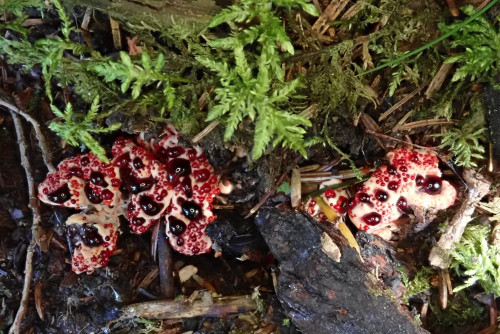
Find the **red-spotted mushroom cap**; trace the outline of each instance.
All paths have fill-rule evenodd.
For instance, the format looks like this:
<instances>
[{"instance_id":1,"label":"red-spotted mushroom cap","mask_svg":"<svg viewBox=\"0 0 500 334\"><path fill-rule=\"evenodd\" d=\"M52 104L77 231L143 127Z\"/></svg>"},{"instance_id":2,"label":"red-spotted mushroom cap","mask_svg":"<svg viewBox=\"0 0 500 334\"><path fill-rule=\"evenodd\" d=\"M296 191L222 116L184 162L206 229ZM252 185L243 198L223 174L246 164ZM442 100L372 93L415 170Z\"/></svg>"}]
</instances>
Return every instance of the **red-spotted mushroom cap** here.
<instances>
[{"instance_id":1,"label":"red-spotted mushroom cap","mask_svg":"<svg viewBox=\"0 0 500 334\"><path fill-rule=\"evenodd\" d=\"M348 198L347 192L343 189L327 189L321 196L324 201L333 209L334 209L337 214L342 215L346 213L345 209ZM308 214L316 218L321 221L326 219L326 216L321 212L320 207L312 197L305 205ZM334 179L320 183L319 189L338 184L342 182L341 180L335 179Z\"/></svg>"},{"instance_id":2,"label":"red-spotted mushroom cap","mask_svg":"<svg viewBox=\"0 0 500 334\"><path fill-rule=\"evenodd\" d=\"M112 153L114 157L112 164L119 169L120 190L126 196L130 195L130 201L127 208L130 227L134 233L139 234L143 233L148 229L162 217L170 203L172 195L172 188L167 179L167 173L164 168L155 158L152 153L143 148L136 145L130 140L122 138L118 138L115 142L112 149Z\"/></svg>"},{"instance_id":3,"label":"red-spotted mushroom cap","mask_svg":"<svg viewBox=\"0 0 500 334\"><path fill-rule=\"evenodd\" d=\"M428 209L441 210L453 205L456 197L456 189L448 182L441 179L441 172L438 166L439 160L434 153L422 150L410 150L403 148L388 153L390 164L382 166L375 171L349 202L348 211L351 220L357 228L379 236L387 240L391 239L393 233L398 232L400 228L394 222L411 207L419 209Z\"/></svg>"},{"instance_id":4,"label":"red-spotted mushroom cap","mask_svg":"<svg viewBox=\"0 0 500 334\"><path fill-rule=\"evenodd\" d=\"M115 215L102 211L92 214L75 214L69 217L66 223L68 236L70 241L73 246L72 265L72 270L78 274L84 272L91 273L97 268L102 267L107 265L110 257L116 248L116 244L119 233L119 218Z\"/></svg>"},{"instance_id":5,"label":"red-spotted mushroom cap","mask_svg":"<svg viewBox=\"0 0 500 334\"><path fill-rule=\"evenodd\" d=\"M38 197L45 203L79 209L91 206L101 207L103 205L111 207L117 207L121 202L121 195L117 192L118 188L114 181L117 176L118 169L109 164L101 162L94 154L90 153L66 159L58 165L58 171L47 175L46 179L38 186Z\"/></svg>"},{"instance_id":6,"label":"red-spotted mushroom cap","mask_svg":"<svg viewBox=\"0 0 500 334\"><path fill-rule=\"evenodd\" d=\"M186 148L179 145L177 132L171 128L168 128L161 140L152 146L157 157L164 163L168 176L168 180L173 189L172 201L167 211L166 220L167 224L166 233L173 248L177 251L187 255L202 254L210 251L212 243L205 231L207 226L216 218L211 211L213 198L220 192L217 178L212 167L200 147Z\"/></svg>"}]
</instances>

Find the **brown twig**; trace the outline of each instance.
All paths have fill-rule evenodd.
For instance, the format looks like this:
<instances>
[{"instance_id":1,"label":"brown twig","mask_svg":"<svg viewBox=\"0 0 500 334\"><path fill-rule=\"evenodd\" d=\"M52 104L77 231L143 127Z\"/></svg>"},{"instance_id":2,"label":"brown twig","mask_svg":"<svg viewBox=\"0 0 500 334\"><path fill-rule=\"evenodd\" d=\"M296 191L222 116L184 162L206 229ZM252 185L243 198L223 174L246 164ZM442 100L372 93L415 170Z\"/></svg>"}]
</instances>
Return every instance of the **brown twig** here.
<instances>
[{"instance_id":1,"label":"brown twig","mask_svg":"<svg viewBox=\"0 0 500 334\"><path fill-rule=\"evenodd\" d=\"M28 188L29 202L28 204L32 212L33 217L33 221L31 229L31 240L27 252L24 272L25 272L24 282L20 306L18 310L13 323L9 331L9 334L16 334L21 333L21 323L28 310L28 306L31 284L33 273L32 261L36 243L35 239L37 234L38 227L41 220L39 209L38 200L36 196L36 189L29 160L27 155L26 148L29 146L26 141L19 116L14 110L10 111L13 119L17 137L20 154L21 164L25 171Z\"/></svg>"},{"instance_id":2,"label":"brown twig","mask_svg":"<svg viewBox=\"0 0 500 334\"><path fill-rule=\"evenodd\" d=\"M218 126L220 122L218 121L212 121L212 122L208 124L205 128L192 139L192 141L195 145L198 142L208 134L216 127Z\"/></svg>"},{"instance_id":3,"label":"brown twig","mask_svg":"<svg viewBox=\"0 0 500 334\"><path fill-rule=\"evenodd\" d=\"M370 130L366 130L366 132L374 136L378 136L378 137L399 142L414 146L415 147L427 150L434 151L434 149L437 147L428 147L412 143L412 142L407 141L399 139L394 137L379 133Z\"/></svg>"},{"instance_id":4,"label":"brown twig","mask_svg":"<svg viewBox=\"0 0 500 334\"><path fill-rule=\"evenodd\" d=\"M49 172L52 173L56 171L53 165L49 153L48 155L49 150L44 136L41 131L41 128L38 122L30 115L24 111L18 108L12 104L6 101L4 97L0 95L0 105L10 110L13 114L19 115L26 119L32 126L35 132L36 137L38 141L38 145L39 145L44 162L47 167Z\"/></svg>"},{"instance_id":5,"label":"brown twig","mask_svg":"<svg viewBox=\"0 0 500 334\"><path fill-rule=\"evenodd\" d=\"M172 251L170 246L165 236L165 224L161 224L160 228L160 232L158 238L158 261L160 280L160 287L163 297L169 299L173 299L174 295L174 287L173 266Z\"/></svg>"},{"instance_id":6,"label":"brown twig","mask_svg":"<svg viewBox=\"0 0 500 334\"><path fill-rule=\"evenodd\" d=\"M410 130L414 128L421 127L429 126L442 125L452 125L457 123L459 121L455 120L437 119L430 119L428 120L423 120L407 123L403 125L398 129L402 131L409 130Z\"/></svg>"},{"instance_id":7,"label":"brown twig","mask_svg":"<svg viewBox=\"0 0 500 334\"><path fill-rule=\"evenodd\" d=\"M424 86L421 86L416 89L410 93L400 100L389 109L386 111L379 117L378 121L381 121L385 119L396 110L398 109L406 103L416 95L422 90Z\"/></svg>"}]
</instances>

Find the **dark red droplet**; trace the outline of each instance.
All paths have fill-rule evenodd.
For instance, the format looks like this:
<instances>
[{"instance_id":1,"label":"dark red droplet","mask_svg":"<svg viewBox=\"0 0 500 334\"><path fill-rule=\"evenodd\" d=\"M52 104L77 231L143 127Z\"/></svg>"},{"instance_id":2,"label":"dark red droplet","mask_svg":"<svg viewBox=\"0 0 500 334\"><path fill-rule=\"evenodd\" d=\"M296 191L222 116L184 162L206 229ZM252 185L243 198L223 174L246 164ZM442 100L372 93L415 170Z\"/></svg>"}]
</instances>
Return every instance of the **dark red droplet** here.
<instances>
[{"instance_id":1,"label":"dark red droplet","mask_svg":"<svg viewBox=\"0 0 500 334\"><path fill-rule=\"evenodd\" d=\"M207 169L200 169L194 171L193 174L194 177L197 182L204 182L208 180L210 176L210 171Z\"/></svg>"},{"instance_id":2,"label":"dark red droplet","mask_svg":"<svg viewBox=\"0 0 500 334\"><path fill-rule=\"evenodd\" d=\"M181 239L180 236L177 240L177 244L178 246L182 246L184 245L184 241L182 237Z\"/></svg>"},{"instance_id":3,"label":"dark red droplet","mask_svg":"<svg viewBox=\"0 0 500 334\"><path fill-rule=\"evenodd\" d=\"M154 178L150 177L151 178L134 178L132 183L127 184L128 188L133 194L137 194L144 191L151 189L152 187L156 182Z\"/></svg>"},{"instance_id":4,"label":"dark red droplet","mask_svg":"<svg viewBox=\"0 0 500 334\"><path fill-rule=\"evenodd\" d=\"M135 157L137 158L134 158L133 163L133 167L136 169L140 169L144 167L144 165L142 161L139 157Z\"/></svg>"},{"instance_id":5,"label":"dark red droplet","mask_svg":"<svg viewBox=\"0 0 500 334\"><path fill-rule=\"evenodd\" d=\"M155 202L153 198L149 196L145 195L142 195L139 200L139 204L144 212L148 215L153 216L158 215L156 214L160 213L164 206L162 203L159 203Z\"/></svg>"},{"instance_id":6,"label":"dark red droplet","mask_svg":"<svg viewBox=\"0 0 500 334\"><path fill-rule=\"evenodd\" d=\"M434 195L438 194L441 192L442 184L442 180L440 177L436 176L427 176L424 183L424 189L427 194Z\"/></svg>"},{"instance_id":7,"label":"dark red droplet","mask_svg":"<svg viewBox=\"0 0 500 334\"><path fill-rule=\"evenodd\" d=\"M130 161L130 155L128 151L127 153L125 153L116 158L114 162L113 163L114 166L119 167L125 167Z\"/></svg>"},{"instance_id":8,"label":"dark red droplet","mask_svg":"<svg viewBox=\"0 0 500 334\"><path fill-rule=\"evenodd\" d=\"M367 225L374 226L380 223L382 218L381 215L375 212L373 212L363 216L362 219Z\"/></svg>"},{"instance_id":9,"label":"dark red droplet","mask_svg":"<svg viewBox=\"0 0 500 334\"><path fill-rule=\"evenodd\" d=\"M91 247L95 247L100 246L103 242L102 236L98 233L98 229L95 226L87 224L83 224L82 228L81 228L79 233L81 236L82 241L86 246Z\"/></svg>"},{"instance_id":10,"label":"dark red droplet","mask_svg":"<svg viewBox=\"0 0 500 334\"><path fill-rule=\"evenodd\" d=\"M360 202L367 203L371 202L370 201L370 197L367 193L361 192L363 193L358 193L357 196Z\"/></svg>"},{"instance_id":11,"label":"dark red droplet","mask_svg":"<svg viewBox=\"0 0 500 334\"><path fill-rule=\"evenodd\" d=\"M68 170L69 177L74 176L79 178L83 178L83 173L82 169L77 167L73 167Z\"/></svg>"},{"instance_id":12,"label":"dark red droplet","mask_svg":"<svg viewBox=\"0 0 500 334\"><path fill-rule=\"evenodd\" d=\"M388 183L387 188L392 191L396 191L399 187L399 183L395 181L392 181Z\"/></svg>"},{"instance_id":13,"label":"dark red droplet","mask_svg":"<svg viewBox=\"0 0 500 334\"><path fill-rule=\"evenodd\" d=\"M418 154L417 152L413 152L411 156L410 160L415 163L419 163L419 159Z\"/></svg>"},{"instance_id":14,"label":"dark red droplet","mask_svg":"<svg viewBox=\"0 0 500 334\"><path fill-rule=\"evenodd\" d=\"M85 166L89 164L90 160L87 156L83 157L82 157L80 161L80 164L83 166Z\"/></svg>"},{"instance_id":15,"label":"dark red droplet","mask_svg":"<svg viewBox=\"0 0 500 334\"><path fill-rule=\"evenodd\" d=\"M115 187L119 187L121 183L122 182L118 179L112 179L111 182L112 186Z\"/></svg>"},{"instance_id":16,"label":"dark red droplet","mask_svg":"<svg viewBox=\"0 0 500 334\"><path fill-rule=\"evenodd\" d=\"M104 200L108 200L106 201L113 199L114 194L108 189L104 189L101 194L101 198Z\"/></svg>"},{"instance_id":17,"label":"dark red droplet","mask_svg":"<svg viewBox=\"0 0 500 334\"><path fill-rule=\"evenodd\" d=\"M173 185L177 185L181 176L186 176L191 174L191 169L189 160L179 158L175 158L175 159L169 161L166 166L166 169L168 173L168 179Z\"/></svg>"},{"instance_id":18,"label":"dark red droplet","mask_svg":"<svg viewBox=\"0 0 500 334\"><path fill-rule=\"evenodd\" d=\"M192 253L195 254L199 253L199 251L200 251L198 247L196 247L196 246L192 248Z\"/></svg>"},{"instance_id":19,"label":"dark red droplet","mask_svg":"<svg viewBox=\"0 0 500 334\"><path fill-rule=\"evenodd\" d=\"M185 151L182 147L178 146L174 147L170 147L166 149L165 148L164 154L169 158L176 158L183 154Z\"/></svg>"},{"instance_id":20,"label":"dark red droplet","mask_svg":"<svg viewBox=\"0 0 500 334\"><path fill-rule=\"evenodd\" d=\"M181 206L183 214L190 220L194 220L200 216L202 210L200 206L194 202L192 201L186 201Z\"/></svg>"},{"instance_id":21,"label":"dark red droplet","mask_svg":"<svg viewBox=\"0 0 500 334\"><path fill-rule=\"evenodd\" d=\"M405 166L401 166L399 169L401 170L399 171L406 173L408 170L409 169Z\"/></svg>"},{"instance_id":22,"label":"dark red droplet","mask_svg":"<svg viewBox=\"0 0 500 334\"><path fill-rule=\"evenodd\" d=\"M424 185L425 184L425 180L423 176L421 175L417 175L415 179L415 181L416 185L420 187Z\"/></svg>"},{"instance_id":23,"label":"dark red droplet","mask_svg":"<svg viewBox=\"0 0 500 334\"><path fill-rule=\"evenodd\" d=\"M381 202L385 202L389 198L389 194L386 192L382 190L377 190L375 193L375 198Z\"/></svg>"},{"instance_id":24,"label":"dark red droplet","mask_svg":"<svg viewBox=\"0 0 500 334\"><path fill-rule=\"evenodd\" d=\"M65 202L71 198L71 196L68 184L66 183L59 188L52 192L48 194L47 193L47 198L52 202L54 202L60 204Z\"/></svg>"},{"instance_id":25,"label":"dark red droplet","mask_svg":"<svg viewBox=\"0 0 500 334\"><path fill-rule=\"evenodd\" d=\"M356 206L356 202L354 198L349 198L347 201L347 206L349 210L351 210Z\"/></svg>"},{"instance_id":26,"label":"dark red droplet","mask_svg":"<svg viewBox=\"0 0 500 334\"><path fill-rule=\"evenodd\" d=\"M184 233L184 232L186 229L186 224L182 221L179 219L172 216L168 217L169 227L170 232L174 235L179 236Z\"/></svg>"},{"instance_id":27,"label":"dark red droplet","mask_svg":"<svg viewBox=\"0 0 500 334\"><path fill-rule=\"evenodd\" d=\"M98 195L94 193L93 188L92 189L88 183L87 183L84 188L84 193L85 191L86 196L90 202L94 204L98 204L102 202L102 200Z\"/></svg>"},{"instance_id":28,"label":"dark red droplet","mask_svg":"<svg viewBox=\"0 0 500 334\"><path fill-rule=\"evenodd\" d=\"M408 206L407 201L405 197L401 196L398 200L396 204L399 210L401 210L403 212L407 212L408 210Z\"/></svg>"},{"instance_id":29,"label":"dark red droplet","mask_svg":"<svg viewBox=\"0 0 500 334\"><path fill-rule=\"evenodd\" d=\"M182 181L181 186L181 187L184 192L188 198L191 198L193 194L192 189L191 178L187 177Z\"/></svg>"},{"instance_id":30,"label":"dark red droplet","mask_svg":"<svg viewBox=\"0 0 500 334\"><path fill-rule=\"evenodd\" d=\"M142 217L134 217L131 219L131 223L136 226L140 226L144 224L145 223L145 219Z\"/></svg>"},{"instance_id":31,"label":"dark red droplet","mask_svg":"<svg viewBox=\"0 0 500 334\"><path fill-rule=\"evenodd\" d=\"M105 187L107 186L107 183L105 182L104 175L103 173L97 171L93 171L90 175L90 180L93 184L98 186Z\"/></svg>"},{"instance_id":32,"label":"dark red droplet","mask_svg":"<svg viewBox=\"0 0 500 334\"><path fill-rule=\"evenodd\" d=\"M396 167L393 165L391 164L387 166L387 170L388 174L393 175L398 175L398 173Z\"/></svg>"}]
</instances>

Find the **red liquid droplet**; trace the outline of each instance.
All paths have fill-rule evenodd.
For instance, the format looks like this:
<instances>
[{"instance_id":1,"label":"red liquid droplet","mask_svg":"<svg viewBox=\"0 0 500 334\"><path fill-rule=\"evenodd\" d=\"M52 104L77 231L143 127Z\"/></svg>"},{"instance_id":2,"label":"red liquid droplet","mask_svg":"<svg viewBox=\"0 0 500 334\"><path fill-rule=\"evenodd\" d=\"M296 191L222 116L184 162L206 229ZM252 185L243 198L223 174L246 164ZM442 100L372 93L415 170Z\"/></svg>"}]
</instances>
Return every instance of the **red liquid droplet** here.
<instances>
[{"instance_id":1,"label":"red liquid droplet","mask_svg":"<svg viewBox=\"0 0 500 334\"><path fill-rule=\"evenodd\" d=\"M183 203L181 207L184 215L185 216L190 220L195 220L201 213L201 208L199 205L192 201L187 201Z\"/></svg>"},{"instance_id":2,"label":"red liquid droplet","mask_svg":"<svg viewBox=\"0 0 500 334\"><path fill-rule=\"evenodd\" d=\"M107 186L107 182L106 184L103 173L95 171L93 171L90 175L90 180L93 184L98 186L105 187Z\"/></svg>"},{"instance_id":3,"label":"red liquid droplet","mask_svg":"<svg viewBox=\"0 0 500 334\"><path fill-rule=\"evenodd\" d=\"M184 233L184 232L186 229L186 224L182 221L172 216L171 215L168 219L169 223L169 228L170 232L174 235L179 236Z\"/></svg>"},{"instance_id":4,"label":"red liquid droplet","mask_svg":"<svg viewBox=\"0 0 500 334\"><path fill-rule=\"evenodd\" d=\"M131 223L136 226L140 226L144 224L145 223L145 219L142 217L134 217L131 219Z\"/></svg>"},{"instance_id":5,"label":"red liquid droplet","mask_svg":"<svg viewBox=\"0 0 500 334\"><path fill-rule=\"evenodd\" d=\"M164 206L162 203L159 203L155 202L153 198L149 196L145 195L142 195L139 200L139 204L144 212L148 215L153 216L158 215L156 214L160 213Z\"/></svg>"},{"instance_id":6,"label":"red liquid droplet","mask_svg":"<svg viewBox=\"0 0 500 334\"><path fill-rule=\"evenodd\" d=\"M81 168L73 167L68 170L68 174L71 175L67 177L70 178L70 176L75 176L79 178L83 178L83 172Z\"/></svg>"},{"instance_id":7,"label":"red liquid droplet","mask_svg":"<svg viewBox=\"0 0 500 334\"><path fill-rule=\"evenodd\" d=\"M168 179L174 186L177 185L181 176L186 176L191 174L191 169L189 160L177 158L168 162L166 166L166 169L168 173Z\"/></svg>"},{"instance_id":8,"label":"red liquid droplet","mask_svg":"<svg viewBox=\"0 0 500 334\"><path fill-rule=\"evenodd\" d=\"M95 226L87 224L83 224L82 228L80 229L79 233L84 244L89 247L95 247L100 246L103 242L102 236L98 233L98 229Z\"/></svg>"},{"instance_id":9,"label":"red liquid droplet","mask_svg":"<svg viewBox=\"0 0 500 334\"><path fill-rule=\"evenodd\" d=\"M133 167L136 169L140 169L144 167L144 165L142 161L139 157L136 157L133 161Z\"/></svg>"},{"instance_id":10,"label":"red liquid droplet","mask_svg":"<svg viewBox=\"0 0 500 334\"><path fill-rule=\"evenodd\" d=\"M64 184L59 188L52 192L48 194L47 193L47 197L50 201L61 204L65 202L71 198L71 195L69 189L68 184Z\"/></svg>"},{"instance_id":11,"label":"red liquid droplet","mask_svg":"<svg viewBox=\"0 0 500 334\"><path fill-rule=\"evenodd\" d=\"M381 221L381 215L375 212L373 212L363 216L362 219L365 223L366 224L372 226L378 225Z\"/></svg>"},{"instance_id":12,"label":"red liquid droplet","mask_svg":"<svg viewBox=\"0 0 500 334\"><path fill-rule=\"evenodd\" d=\"M425 180L424 187L426 193L431 195L435 195L440 193L441 192L442 184L442 180L440 177L436 176L427 176Z\"/></svg>"},{"instance_id":13,"label":"red liquid droplet","mask_svg":"<svg viewBox=\"0 0 500 334\"><path fill-rule=\"evenodd\" d=\"M385 202L389 198L389 194L386 192L381 190L377 190L375 194L375 197L381 202Z\"/></svg>"},{"instance_id":14,"label":"red liquid droplet","mask_svg":"<svg viewBox=\"0 0 500 334\"><path fill-rule=\"evenodd\" d=\"M94 204L98 204L102 202L102 199L94 193L93 188L92 189L88 183L87 183L84 188L84 193L85 191L86 196L90 202Z\"/></svg>"},{"instance_id":15,"label":"red liquid droplet","mask_svg":"<svg viewBox=\"0 0 500 334\"><path fill-rule=\"evenodd\" d=\"M423 176L421 175L417 175L415 179L415 181L416 185L420 187L424 185L425 184L425 180Z\"/></svg>"},{"instance_id":16,"label":"red liquid droplet","mask_svg":"<svg viewBox=\"0 0 500 334\"><path fill-rule=\"evenodd\" d=\"M89 158L85 156L86 157L82 157L80 161L80 163L83 167L84 166L88 165L90 161Z\"/></svg>"},{"instance_id":17,"label":"red liquid droplet","mask_svg":"<svg viewBox=\"0 0 500 334\"><path fill-rule=\"evenodd\" d=\"M367 203L371 202L370 201L370 196L366 193L358 193L357 196L360 202Z\"/></svg>"},{"instance_id":18,"label":"red liquid droplet","mask_svg":"<svg viewBox=\"0 0 500 334\"><path fill-rule=\"evenodd\" d=\"M408 210L408 206L407 201L405 197L401 196L398 200L396 204L399 210L401 210L403 212L407 212Z\"/></svg>"},{"instance_id":19,"label":"red liquid droplet","mask_svg":"<svg viewBox=\"0 0 500 334\"><path fill-rule=\"evenodd\" d=\"M130 161L130 155L128 151L127 153L125 153L116 158L116 159L113 164L114 166L119 167L125 167Z\"/></svg>"},{"instance_id":20,"label":"red liquid droplet","mask_svg":"<svg viewBox=\"0 0 500 334\"><path fill-rule=\"evenodd\" d=\"M395 166L391 164L392 165L388 165L387 168L388 174L393 175L398 175L398 174L397 170Z\"/></svg>"},{"instance_id":21,"label":"red liquid droplet","mask_svg":"<svg viewBox=\"0 0 500 334\"><path fill-rule=\"evenodd\" d=\"M208 180L210 176L210 171L207 169L198 169L200 170L195 170L193 173L193 175L197 182L204 182Z\"/></svg>"},{"instance_id":22,"label":"red liquid droplet","mask_svg":"<svg viewBox=\"0 0 500 334\"><path fill-rule=\"evenodd\" d=\"M114 194L108 189L104 189L106 190L103 190L101 194L101 198L104 200L108 200L106 201L113 199Z\"/></svg>"},{"instance_id":23,"label":"red liquid droplet","mask_svg":"<svg viewBox=\"0 0 500 334\"><path fill-rule=\"evenodd\" d=\"M395 181L392 181L388 183L387 187L389 190L396 191L399 187L399 183Z\"/></svg>"}]
</instances>

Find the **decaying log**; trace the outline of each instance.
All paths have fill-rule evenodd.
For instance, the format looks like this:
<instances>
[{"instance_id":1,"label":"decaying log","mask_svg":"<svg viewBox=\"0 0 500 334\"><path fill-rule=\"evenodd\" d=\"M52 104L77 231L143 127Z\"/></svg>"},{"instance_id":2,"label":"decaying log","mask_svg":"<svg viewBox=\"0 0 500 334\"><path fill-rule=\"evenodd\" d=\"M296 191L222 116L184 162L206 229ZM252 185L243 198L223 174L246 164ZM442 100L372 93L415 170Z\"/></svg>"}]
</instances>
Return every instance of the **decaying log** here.
<instances>
[{"instance_id":1,"label":"decaying log","mask_svg":"<svg viewBox=\"0 0 500 334\"><path fill-rule=\"evenodd\" d=\"M80 6L93 8L102 11L117 20L140 26L146 24L151 27L156 28L163 26L168 26L175 22L187 21L195 23L205 24L221 9L216 4L214 0L123 0L119 1L109 0L68 0L63 2L67 8L71 8L75 6Z\"/></svg>"},{"instance_id":2,"label":"decaying log","mask_svg":"<svg viewBox=\"0 0 500 334\"><path fill-rule=\"evenodd\" d=\"M445 269L449 267L451 261L451 257L449 254L449 250L453 249L460 240L468 223L472 220L472 215L475 210L476 204L489 192L491 183L489 180L485 179L483 175L471 169L465 169L463 176L469 188L469 192L468 196L464 201L447 226L445 231L441 236L437 244L433 247L429 256L429 261L432 266L442 269Z\"/></svg>"},{"instance_id":3,"label":"decaying log","mask_svg":"<svg viewBox=\"0 0 500 334\"><path fill-rule=\"evenodd\" d=\"M342 255L339 262L332 260L322 249L321 238L322 232L309 217L300 212L283 211L273 208L262 208L256 217L256 221L273 254L279 260L280 272L276 285L277 295L287 314L303 333L325 334L338 333L348 334L389 333L400 334L427 333L414 322L412 317L405 313L396 300L391 300L365 268L354 249L340 245Z\"/></svg>"},{"instance_id":4,"label":"decaying log","mask_svg":"<svg viewBox=\"0 0 500 334\"><path fill-rule=\"evenodd\" d=\"M173 300L164 300L140 303L129 305L122 309L122 314L121 319L128 319L136 317L155 319L181 319L201 316L222 317L231 314L243 313L257 309L256 302L249 296L233 296L212 298L211 293L207 292L200 292L195 301L193 297Z\"/></svg>"}]
</instances>

